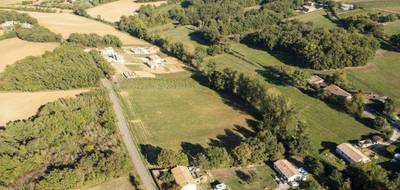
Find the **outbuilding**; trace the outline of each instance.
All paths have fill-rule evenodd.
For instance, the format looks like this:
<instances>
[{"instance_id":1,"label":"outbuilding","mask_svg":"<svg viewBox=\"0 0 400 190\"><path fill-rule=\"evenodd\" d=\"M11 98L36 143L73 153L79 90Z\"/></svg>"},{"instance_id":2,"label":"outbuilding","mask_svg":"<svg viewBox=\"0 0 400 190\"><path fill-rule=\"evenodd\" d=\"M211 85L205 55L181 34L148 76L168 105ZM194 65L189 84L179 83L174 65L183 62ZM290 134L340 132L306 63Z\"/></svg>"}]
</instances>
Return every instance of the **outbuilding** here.
<instances>
[{"instance_id":1,"label":"outbuilding","mask_svg":"<svg viewBox=\"0 0 400 190\"><path fill-rule=\"evenodd\" d=\"M193 177L188 168L189 167L183 166L177 166L171 170L171 172L175 180L176 184L180 186L182 190L197 190L197 185Z\"/></svg>"},{"instance_id":2,"label":"outbuilding","mask_svg":"<svg viewBox=\"0 0 400 190\"><path fill-rule=\"evenodd\" d=\"M365 163L370 161L369 157L368 157L365 155L358 149L352 145L348 143L343 143L339 145L338 145L336 149L336 151L340 156L341 154L342 158L351 164L354 163L358 163L360 162Z\"/></svg>"}]
</instances>

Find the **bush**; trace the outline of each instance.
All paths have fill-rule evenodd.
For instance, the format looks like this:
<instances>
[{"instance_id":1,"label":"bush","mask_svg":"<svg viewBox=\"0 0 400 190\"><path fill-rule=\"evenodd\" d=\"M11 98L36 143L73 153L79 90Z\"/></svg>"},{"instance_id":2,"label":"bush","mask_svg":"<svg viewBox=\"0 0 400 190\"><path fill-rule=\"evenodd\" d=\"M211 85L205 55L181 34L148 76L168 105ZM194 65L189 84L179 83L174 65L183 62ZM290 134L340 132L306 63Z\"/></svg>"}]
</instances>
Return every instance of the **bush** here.
<instances>
[{"instance_id":1,"label":"bush","mask_svg":"<svg viewBox=\"0 0 400 190\"><path fill-rule=\"evenodd\" d=\"M157 161L156 161L158 166L165 168L173 167L179 165L187 166L189 162L188 159L188 157L182 152L176 152L172 150L168 149L162 149L157 157Z\"/></svg>"},{"instance_id":2,"label":"bush","mask_svg":"<svg viewBox=\"0 0 400 190\"><path fill-rule=\"evenodd\" d=\"M123 46L121 41L117 36L111 35L108 34L102 37L97 34L93 33L89 34L84 34L72 33L67 40L69 42L84 45L82 46L93 47L103 47L110 46L119 47Z\"/></svg>"},{"instance_id":3,"label":"bush","mask_svg":"<svg viewBox=\"0 0 400 190\"><path fill-rule=\"evenodd\" d=\"M35 25L31 28L27 28L17 27L15 31L16 31L16 33L17 37L23 40L35 42L60 42L62 38L63 37L59 34L56 34L52 32L46 28L43 27L38 25Z\"/></svg>"}]
</instances>

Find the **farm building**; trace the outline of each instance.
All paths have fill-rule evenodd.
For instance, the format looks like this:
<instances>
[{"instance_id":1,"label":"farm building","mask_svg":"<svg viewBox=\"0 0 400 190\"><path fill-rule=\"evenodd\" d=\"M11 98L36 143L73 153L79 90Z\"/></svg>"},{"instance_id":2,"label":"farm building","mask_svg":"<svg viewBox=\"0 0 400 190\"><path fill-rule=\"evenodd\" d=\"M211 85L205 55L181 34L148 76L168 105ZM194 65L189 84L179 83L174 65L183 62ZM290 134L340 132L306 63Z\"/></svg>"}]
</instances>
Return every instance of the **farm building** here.
<instances>
[{"instance_id":1,"label":"farm building","mask_svg":"<svg viewBox=\"0 0 400 190\"><path fill-rule=\"evenodd\" d=\"M327 91L331 94L336 96L339 100L343 101L350 100L352 98L352 94L351 94L348 92L344 90L336 85L330 85L325 88L326 92Z\"/></svg>"},{"instance_id":2,"label":"farm building","mask_svg":"<svg viewBox=\"0 0 400 190\"><path fill-rule=\"evenodd\" d=\"M349 10L353 10L354 9L354 5L352 4L341 3L340 5L340 9L347 11Z\"/></svg>"},{"instance_id":3,"label":"farm building","mask_svg":"<svg viewBox=\"0 0 400 190\"><path fill-rule=\"evenodd\" d=\"M353 163L357 163L361 162L365 163L370 161L370 159L366 156L359 150L352 145L348 143L343 143L339 145L338 145L336 149L336 152L342 156L344 160L345 160L351 164Z\"/></svg>"},{"instance_id":4,"label":"farm building","mask_svg":"<svg viewBox=\"0 0 400 190\"><path fill-rule=\"evenodd\" d=\"M130 48L130 50L133 54L140 55L147 55L154 54L158 53L158 50L156 48L152 47L148 48L140 47L136 47L134 48Z\"/></svg>"},{"instance_id":5,"label":"farm building","mask_svg":"<svg viewBox=\"0 0 400 190\"><path fill-rule=\"evenodd\" d=\"M177 166L171 170L171 172L175 180L176 184L180 186L182 190L196 190L197 188L197 186L193 177L191 173L188 168L189 167L183 166Z\"/></svg>"},{"instance_id":6,"label":"farm building","mask_svg":"<svg viewBox=\"0 0 400 190\"><path fill-rule=\"evenodd\" d=\"M112 47L108 47L104 49L101 52L102 55L108 62L123 63L125 62L123 58L124 57L122 57L116 53Z\"/></svg>"},{"instance_id":7,"label":"farm building","mask_svg":"<svg viewBox=\"0 0 400 190\"><path fill-rule=\"evenodd\" d=\"M288 182L292 182L297 181L302 179L303 175L299 172L297 168L287 160L286 159L282 159L274 162L274 167L277 172Z\"/></svg>"},{"instance_id":8,"label":"farm building","mask_svg":"<svg viewBox=\"0 0 400 190\"><path fill-rule=\"evenodd\" d=\"M308 83L314 85L319 85L324 84L324 79L323 79L317 75L312 75L308 80L307 78Z\"/></svg>"}]
</instances>

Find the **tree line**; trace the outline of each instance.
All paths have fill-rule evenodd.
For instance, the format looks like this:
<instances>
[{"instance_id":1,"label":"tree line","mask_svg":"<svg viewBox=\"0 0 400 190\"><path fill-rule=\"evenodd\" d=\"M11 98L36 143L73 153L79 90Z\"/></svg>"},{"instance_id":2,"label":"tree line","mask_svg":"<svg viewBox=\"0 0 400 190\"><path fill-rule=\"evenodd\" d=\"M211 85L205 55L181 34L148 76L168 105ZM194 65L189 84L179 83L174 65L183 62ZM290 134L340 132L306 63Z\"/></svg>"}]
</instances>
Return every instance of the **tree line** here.
<instances>
[{"instance_id":1,"label":"tree line","mask_svg":"<svg viewBox=\"0 0 400 190\"><path fill-rule=\"evenodd\" d=\"M102 57L97 51L93 51L86 53L81 46L73 44L67 43L63 44L52 52L46 52L44 55L36 57L28 57L19 61L15 64L7 67L0 75L0 90L20 90L27 91L50 90L56 90L78 88L83 88L97 86L101 77L110 77L113 73L113 69Z\"/></svg>"},{"instance_id":2,"label":"tree line","mask_svg":"<svg viewBox=\"0 0 400 190\"><path fill-rule=\"evenodd\" d=\"M122 43L120 39L116 36L108 34L103 36L101 36L95 33L88 34L72 33L66 41L72 43L80 44L80 45L88 47L108 47L106 46L121 47Z\"/></svg>"},{"instance_id":3,"label":"tree line","mask_svg":"<svg viewBox=\"0 0 400 190\"><path fill-rule=\"evenodd\" d=\"M128 175L132 167L118 136L115 123L115 117L105 91L100 90L92 92L84 93L76 98L62 99L46 105L41 108L37 115L27 120L10 122L4 129L0 130L1 139L0 144L0 188L15 189L38 189L42 190L65 189L75 189L90 184L103 182L110 179Z\"/></svg>"}]
</instances>

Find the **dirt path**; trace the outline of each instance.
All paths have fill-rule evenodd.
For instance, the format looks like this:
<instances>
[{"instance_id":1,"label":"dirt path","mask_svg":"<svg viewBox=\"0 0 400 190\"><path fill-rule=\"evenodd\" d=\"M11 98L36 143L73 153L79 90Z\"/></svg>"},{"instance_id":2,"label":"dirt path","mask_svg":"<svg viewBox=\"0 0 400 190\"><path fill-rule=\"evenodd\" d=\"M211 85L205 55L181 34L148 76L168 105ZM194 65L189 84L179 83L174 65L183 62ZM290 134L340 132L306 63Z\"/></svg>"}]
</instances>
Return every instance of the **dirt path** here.
<instances>
[{"instance_id":1,"label":"dirt path","mask_svg":"<svg viewBox=\"0 0 400 190\"><path fill-rule=\"evenodd\" d=\"M102 83L109 93L109 96L112 102L114 111L116 115L117 119L117 124L124 143L126 146L132 162L140 178L142 183L146 190L156 190L158 189L149 171L146 167L145 162L143 161L137 146L135 144L133 138L130 134L128 127L120 101L114 90L110 81L102 78Z\"/></svg>"},{"instance_id":2,"label":"dirt path","mask_svg":"<svg viewBox=\"0 0 400 190\"><path fill-rule=\"evenodd\" d=\"M46 103L55 101L61 98L66 98L73 97L81 93L88 91L89 90L85 90L80 89L80 90L57 91L35 92L0 92L0 126L4 126L7 122L16 120L21 119L27 119L32 116L36 114L39 108Z\"/></svg>"}]
</instances>

